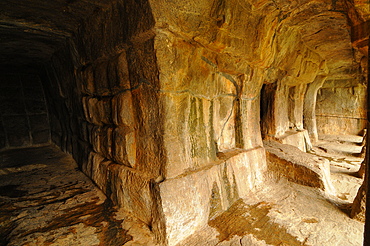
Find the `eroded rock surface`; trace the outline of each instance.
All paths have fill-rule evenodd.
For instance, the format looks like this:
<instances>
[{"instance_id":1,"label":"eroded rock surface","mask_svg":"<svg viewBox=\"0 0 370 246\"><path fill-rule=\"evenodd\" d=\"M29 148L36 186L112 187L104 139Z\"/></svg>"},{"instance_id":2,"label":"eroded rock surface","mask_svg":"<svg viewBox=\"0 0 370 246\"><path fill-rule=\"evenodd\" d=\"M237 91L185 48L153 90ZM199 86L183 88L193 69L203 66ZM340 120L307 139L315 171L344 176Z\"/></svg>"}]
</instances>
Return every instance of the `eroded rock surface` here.
<instances>
[{"instance_id":1,"label":"eroded rock surface","mask_svg":"<svg viewBox=\"0 0 370 246\"><path fill-rule=\"evenodd\" d=\"M351 219L331 202L323 194L319 194L316 189L292 183L282 179L277 183L270 183L260 190L246 198L235 203L229 210L210 221L208 225L199 230L179 244L184 246L203 245L209 246L218 245L256 245L260 246L273 245L321 245L325 246L338 245L351 245L355 246L362 245L363 237L363 223Z\"/></svg>"},{"instance_id":2,"label":"eroded rock surface","mask_svg":"<svg viewBox=\"0 0 370 246\"><path fill-rule=\"evenodd\" d=\"M1 173L0 190L0 222L1 226L0 235L0 245L107 245L116 246L135 241L136 245L154 245L152 236L149 230L136 221L129 217L118 214L112 204L100 190L84 175L78 170L75 161L68 155L53 147L43 147L0 152L0 169Z\"/></svg>"},{"instance_id":3,"label":"eroded rock surface","mask_svg":"<svg viewBox=\"0 0 370 246\"><path fill-rule=\"evenodd\" d=\"M363 43L369 16L363 1L249 1L202 0L197 2L153 0L97 1L85 2L56 0L54 8L50 3L25 1L19 4L12 0L1 2L2 7L0 33L6 33L1 41L1 62L31 64L39 52L39 70L47 100L52 142L73 156L79 167L110 199L120 212L130 213L153 231L157 243L173 245L208 223L210 210L213 218L219 211L228 211L239 198L245 198L266 180L266 159L262 139L276 139L285 144L293 145L306 152L311 148L307 134L316 142L318 133L342 130L346 133L358 133L364 128L364 88L367 48ZM329 185L324 183L328 167L303 163L306 171L294 177L296 181L328 189ZM289 167L295 168L293 150ZM11 42L14 37L20 42Z\"/></svg>"},{"instance_id":4,"label":"eroded rock surface","mask_svg":"<svg viewBox=\"0 0 370 246\"><path fill-rule=\"evenodd\" d=\"M326 159L315 156L308 153L300 152L296 147L285 144L281 144L275 141L264 141L267 154L268 164L268 169L273 175L282 176L293 182L322 189L329 194L335 194L335 190L332 184L330 174L330 162Z\"/></svg>"}]
</instances>

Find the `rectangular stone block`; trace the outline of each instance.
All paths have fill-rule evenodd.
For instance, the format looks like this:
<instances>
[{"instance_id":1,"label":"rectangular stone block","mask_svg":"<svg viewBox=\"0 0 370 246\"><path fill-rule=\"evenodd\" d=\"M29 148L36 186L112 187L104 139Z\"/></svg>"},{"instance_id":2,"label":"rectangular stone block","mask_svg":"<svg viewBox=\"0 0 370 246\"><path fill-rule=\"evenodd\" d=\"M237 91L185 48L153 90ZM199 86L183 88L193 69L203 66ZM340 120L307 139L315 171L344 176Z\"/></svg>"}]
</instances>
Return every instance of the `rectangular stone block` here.
<instances>
[{"instance_id":1,"label":"rectangular stone block","mask_svg":"<svg viewBox=\"0 0 370 246\"><path fill-rule=\"evenodd\" d=\"M242 152L239 152L229 158L214 165L191 172L186 175L182 175L176 178L166 180L159 185L166 230L168 245L175 245L208 223L213 217L229 208L237 199L247 197L253 190L262 185L266 169L266 158L264 148L260 147Z\"/></svg>"},{"instance_id":2,"label":"rectangular stone block","mask_svg":"<svg viewBox=\"0 0 370 246\"><path fill-rule=\"evenodd\" d=\"M80 71L81 75L81 82L80 80L81 86L81 90L84 94L93 95L94 95L95 91L94 76L94 74L92 66L91 65L86 67L85 67Z\"/></svg>"},{"instance_id":3,"label":"rectangular stone block","mask_svg":"<svg viewBox=\"0 0 370 246\"><path fill-rule=\"evenodd\" d=\"M188 121L188 131L190 135L190 143L191 157L193 161L193 165L197 167L206 163L216 160L216 149L214 133L213 126L213 113L212 102L209 100L201 98L191 97L190 100L190 109Z\"/></svg>"},{"instance_id":4,"label":"rectangular stone block","mask_svg":"<svg viewBox=\"0 0 370 246\"><path fill-rule=\"evenodd\" d=\"M112 92L114 94L130 90L130 84L128 68L126 56L126 52L124 51L123 51L116 57L109 62L108 67L108 75L109 85Z\"/></svg>"},{"instance_id":5,"label":"rectangular stone block","mask_svg":"<svg viewBox=\"0 0 370 246\"><path fill-rule=\"evenodd\" d=\"M100 96L106 96L111 94L110 92L110 88L109 84L107 71L108 63L106 62L100 62L102 63L98 63L93 67L94 71L94 83L95 93Z\"/></svg>"},{"instance_id":6,"label":"rectangular stone block","mask_svg":"<svg viewBox=\"0 0 370 246\"><path fill-rule=\"evenodd\" d=\"M294 131L292 130L293 131L288 131L282 136L276 139L281 143L286 144L288 144L294 146L301 150L301 151L306 152L312 148L312 146L307 130Z\"/></svg>"},{"instance_id":7,"label":"rectangular stone block","mask_svg":"<svg viewBox=\"0 0 370 246\"><path fill-rule=\"evenodd\" d=\"M114 128L110 127L103 127L97 126L92 129L91 135L92 133L91 139L91 143L95 152L99 153L105 157L105 158L112 159L112 150L113 138L112 133L113 135Z\"/></svg>"},{"instance_id":8,"label":"rectangular stone block","mask_svg":"<svg viewBox=\"0 0 370 246\"><path fill-rule=\"evenodd\" d=\"M105 158L101 155L98 153L91 151L89 154L88 160L85 165L82 166L82 170L87 176L95 181L93 178L93 175L95 171L96 173L96 169L99 169L99 166L102 161L104 161Z\"/></svg>"},{"instance_id":9,"label":"rectangular stone block","mask_svg":"<svg viewBox=\"0 0 370 246\"><path fill-rule=\"evenodd\" d=\"M155 39L155 44L158 64L161 69L161 89L166 92L187 91L194 95L201 96L212 99L220 95L225 95L236 94L236 89L234 85L236 76L225 72L231 68L227 68L219 67L220 57L216 52L212 52L203 48L190 43L181 38L175 37L172 33L160 32ZM230 56L228 56L228 61L230 65Z\"/></svg>"},{"instance_id":10,"label":"rectangular stone block","mask_svg":"<svg viewBox=\"0 0 370 246\"><path fill-rule=\"evenodd\" d=\"M136 141L135 132L134 130L127 127L118 127L120 128L115 128L113 134L113 147L112 152L113 158L116 162L127 166L134 167L135 167L136 163Z\"/></svg>"},{"instance_id":11,"label":"rectangular stone block","mask_svg":"<svg viewBox=\"0 0 370 246\"><path fill-rule=\"evenodd\" d=\"M112 106L113 110L112 111L113 115L112 116L114 124L120 126L128 126L133 127L135 123L133 112L133 107L132 96L131 91L124 91L126 92L122 92L112 98Z\"/></svg>"},{"instance_id":12,"label":"rectangular stone block","mask_svg":"<svg viewBox=\"0 0 370 246\"><path fill-rule=\"evenodd\" d=\"M284 177L290 181L307 186L320 188L329 194L332 195L336 193L331 181L330 170L330 163L327 159L319 158L311 154L302 152L298 156L297 154L298 148L294 146L280 143L275 141L264 141L264 145L266 149L267 155L268 170L274 175L278 177Z\"/></svg>"},{"instance_id":13,"label":"rectangular stone block","mask_svg":"<svg viewBox=\"0 0 370 246\"><path fill-rule=\"evenodd\" d=\"M173 177L178 175L191 167L191 157L189 145L190 143L188 133L188 116L190 108L190 97L187 93L179 94L168 94L162 93L161 96L163 102L165 106L165 114L164 129L165 133L163 137L164 141L164 146L166 150L167 154L167 159L169 164L167 168L167 177ZM182 165L178 165L179 162Z\"/></svg>"},{"instance_id":14,"label":"rectangular stone block","mask_svg":"<svg viewBox=\"0 0 370 246\"><path fill-rule=\"evenodd\" d=\"M150 189L150 181L146 179L139 173L133 172L133 170L121 165L116 164L108 165L108 178L109 182L108 184L110 192L106 193L117 206L134 215L140 220L148 225L152 225L153 221L152 220L153 203L151 190Z\"/></svg>"},{"instance_id":15,"label":"rectangular stone block","mask_svg":"<svg viewBox=\"0 0 370 246\"><path fill-rule=\"evenodd\" d=\"M137 163L136 168L145 173L150 173L154 176L158 176L164 172L164 166L166 162L165 152L163 148L163 132L164 124L163 122L164 114L161 108L162 106L159 96L159 90L158 86L159 80L155 52L153 45L153 40L149 39L142 43L137 43L128 49L127 56L129 67L132 99L135 124L134 128L137 132L136 136L137 152Z\"/></svg>"},{"instance_id":16,"label":"rectangular stone block","mask_svg":"<svg viewBox=\"0 0 370 246\"><path fill-rule=\"evenodd\" d=\"M112 124L112 111L111 98L106 98L100 99L93 97L84 97L82 98L84 113L86 118L89 122L93 124L102 126L104 124Z\"/></svg>"},{"instance_id":17,"label":"rectangular stone block","mask_svg":"<svg viewBox=\"0 0 370 246\"><path fill-rule=\"evenodd\" d=\"M351 86L343 85L345 88L325 88L330 86L334 86L337 84L343 84L340 79L334 81L325 82L322 88L318 91L316 108L317 128L319 134L359 134L366 126L366 100L366 87L362 86L363 85Z\"/></svg>"},{"instance_id":18,"label":"rectangular stone block","mask_svg":"<svg viewBox=\"0 0 370 246\"><path fill-rule=\"evenodd\" d=\"M102 156L97 153L93 152L91 152L89 160L91 162L90 167L91 165L91 178L105 194L108 190L107 184L110 183L108 176L108 166L112 164L112 162L108 160L107 160Z\"/></svg>"},{"instance_id":19,"label":"rectangular stone block","mask_svg":"<svg viewBox=\"0 0 370 246\"><path fill-rule=\"evenodd\" d=\"M343 134L350 134L357 135L361 133L367 126L367 122L366 119L362 118L339 117L335 116L327 115L316 115L317 124L318 128L318 134L321 135L338 135L338 133Z\"/></svg>"}]
</instances>

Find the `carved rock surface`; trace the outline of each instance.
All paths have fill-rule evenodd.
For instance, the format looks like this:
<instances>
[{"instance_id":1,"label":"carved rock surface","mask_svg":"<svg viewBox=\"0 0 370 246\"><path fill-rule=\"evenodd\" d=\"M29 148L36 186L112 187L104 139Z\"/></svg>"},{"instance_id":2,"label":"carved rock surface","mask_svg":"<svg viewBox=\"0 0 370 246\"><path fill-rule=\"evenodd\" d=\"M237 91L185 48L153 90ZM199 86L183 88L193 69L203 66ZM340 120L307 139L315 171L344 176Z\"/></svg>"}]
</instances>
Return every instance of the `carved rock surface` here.
<instances>
[{"instance_id":1,"label":"carved rock surface","mask_svg":"<svg viewBox=\"0 0 370 246\"><path fill-rule=\"evenodd\" d=\"M338 131L345 126L350 133L363 129L364 86L365 48L361 44L361 27L354 41L350 31L370 18L363 2L337 1L226 1L222 0L182 1L168 0L68 1L56 0L54 5L41 1L25 1L21 3L11 0L1 2L1 20L0 63L36 65L35 59L42 64L38 71L43 82L48 106L52 141L74 157L82 171L95 182L122 212L128 212L151 228L159 244L175 244L208 223L209 217L229 208L237 198L244 198L265 178L266 160L262 139L277 139L306 151L310 148L303 119L317 120L313 114L322 114L312 132ZM271 154L275 159L270 167L291 172L294 181L330 190L326 165L296 160L292 148L288 148L289 158L275 158L279 154ZM325 83L318 100L318 107L312 102L305 106L307 88L318 80ZM314 87L311 99L315 98L318 88Z\"/></svg>"},{"instance_id":2,"label":"carved rock surface","mask_svg":"<svg viewBox=\"0 0 370 246\"><path fill-rule=\"evenodd\" d=\"M174 245L180 242L198 230L216 216L226 210L235 202L240 198L245 197L262 185L266 164L261 167L261 160L265 159L265 150L261 147L234 154L228 153L231 157L224 157L227 159L209 165L199 170L193 170L171 179L166 180L159 185L163 211L165 218L167 236L169 245Z\"/></svg>"},{"instance_id":3,"label":"carved rock surface","mask_svg":"<svg viewBox=\"0 0 370 246\"><path fill-rule=\"evenodd\" d=\"M109 245L113 246L125 244L129 242L138 245L154 245L154 237L144 225L127 215L117 213L111 202L82 172L78 171L76 162L67 154L52 146L47 147L10 150L1 152L0 170L1 182L0 180L1 208L0 221L1 225L0 238L0 243L6 245L20 245L24 244L35 245Z\"/></svg>"},{"instance_id":4,"label":"carved rock surface","mask_svg":"<svg viewBox=\"0 0 370 246\"><path fill-rule=\"evenodd\" d=\"M282 176L286 178L290 181L309 186L319 188L330 194L335 194L336 192L332 184L330 176L330 162L323 158L319 158L308 153L303 152L299 153L294 146L283 144L273 141L264 141L267 154L268 166L269 171L278 176Z\"/></svg>"}]
</instances>

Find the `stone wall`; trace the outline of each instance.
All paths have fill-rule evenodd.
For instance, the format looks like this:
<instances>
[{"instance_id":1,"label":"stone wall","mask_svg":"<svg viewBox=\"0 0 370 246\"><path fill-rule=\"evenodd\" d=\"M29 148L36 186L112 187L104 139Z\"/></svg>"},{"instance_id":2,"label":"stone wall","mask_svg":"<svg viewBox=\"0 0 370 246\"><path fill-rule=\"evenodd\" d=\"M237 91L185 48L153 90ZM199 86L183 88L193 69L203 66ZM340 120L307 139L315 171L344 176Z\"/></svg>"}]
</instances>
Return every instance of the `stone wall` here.
<instances>
[{"instance_id":1,"label":"stone wall","mask_svg":"<svg viewBox=\"0 0 370 246\"><path fill-rule=\"evenodd\" d=\"M306 150L309 142L303 125L306 90L314 81L342 73L352 55L348 55L349 44L340 46L343 56L329 59L333 52L319 45L330 34L337 40L350 39L343 23L347 17L339 12L327 11L332 3L302 3L277 5L273 1L241 2L215 1L211 0L198 2L150 0L114 1L110 7L97 10L94 16L83 21L77 33L54 55L43 76L48 96L52 136L52 141L74 156L83 172L93 180L111 199L117 207L145 222L156 235L159 243L174 245L205 225L212 218L232 205L237 199L246 197L263 184L267 167L262 137L278 139ZM326 28L311 27L311 17ZM329 27L337 22L339 30L333 34ZM335 66L335 60L341 60L341 70ZM314 112L314 105L308 105Z\"/></svg>"},{"instance_id":2,"label":"stone wall","mask_svg":"<svg viewBox=\"0 0 370 246\"><path fill-rule=\"evenodd\" d=\"M341 87L338 86L339 82L331 81L327 81L319 91L317 101L316 113L318 129L319 134L330 134L334 135L343 134L362 134L364 128L366 128L366 87L359 83L354 85L350 85L354 82L347 82Z\"/></svg>"},{"instance_id":3,"label":"stone wall","mask_svg":"<svg viewBox=\"0 0 370 246\"><path fill-rule=\"evenodd\" d=\"M9 148L26 147L42 145L50 142L50 133L49 122L43 88L39 76L32 74L6 73L3 72L0 76L0 149Z\"/></svg>"},{"instance_id":4,"label":"stone wall","mask_svg":"<svg viewBox=\"0 0 370 246\"><path fill-rule=\"evenodd\" d=\"M54 55L49 66L45 67L44 79L48 81L47 90L50 101L52 136L54 142L73 155L83 172L94 181L119 209L131 214L143 222L156 233L158 242L165 242L163 219L161 215L159 192L157 182L162 181L165 175L164 170L166 162L163 146L163 117L160 113L162 106L159 93L159 79L154 47L153 21L148 3L144 1L121 1L113 3L110 7L96 11L96 14L82 23L75 38L69 39L65 46Z\"/></svg>"}]
</instances>

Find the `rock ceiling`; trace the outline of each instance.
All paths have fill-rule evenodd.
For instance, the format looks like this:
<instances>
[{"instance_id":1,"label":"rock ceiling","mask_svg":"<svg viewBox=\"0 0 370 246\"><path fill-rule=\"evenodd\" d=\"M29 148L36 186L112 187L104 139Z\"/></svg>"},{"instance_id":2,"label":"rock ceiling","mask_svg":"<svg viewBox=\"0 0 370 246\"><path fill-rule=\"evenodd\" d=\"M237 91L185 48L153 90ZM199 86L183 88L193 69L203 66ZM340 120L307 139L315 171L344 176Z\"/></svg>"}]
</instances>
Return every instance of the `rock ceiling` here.
<instances>
[{"instance_id":1,"label":"rock ceiling","mask_svg":"<svg viewBox=\"0 0 370 246\"><path fill-rule=\"evenodd\" d=\"M91 16L95 11L107 6L109 0L57 0L53 1L37 0L27 0L23 1L11 0L2 0L0 4L0 63L23 64L34 63L40 61L46 61L64 42L66 38L72 36L79 24L86 16Z\"/></svg>"},{"instance_id":2,"label":"rock ceiling","mask_svg":"<svg viewBox=\"0 0 370 246\"><path fill-rule=\"evenodd\" d=\"M95 11L106 8L111 0L57 0L53 1L35 0L26 0L22 1L12 0L3 0L0 4L0 64L33 64L37 62L46 62L57 49L65 42L66 38L73 36L82 21L86 18L93 15ZM287 1L282 0L273 2L280 13L281 18L286 18L289 25L297 27L304 42L323 57L327 62L328 68L334 73L342 73L352 74L352 70L356 70L353 65L354 59L350 37L351 27L355 35L363 36L351 41L357 41L360 49L368 45L363 40L368 33L362 25L367 25L370 18L370 5L368 0L348 0L330 2L326 1ZM155 5L162 1L152 0L151 5ZM265 0L256 4L265 4ZM362 31L357 31L360 25ZM255 0L252 6L256 6ZM172 1L167 4L171 5Z\"/></svg>"}]
</instances>

